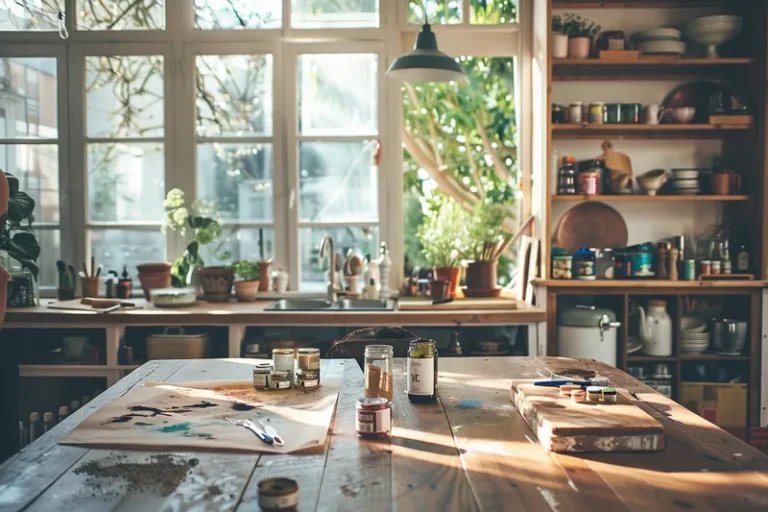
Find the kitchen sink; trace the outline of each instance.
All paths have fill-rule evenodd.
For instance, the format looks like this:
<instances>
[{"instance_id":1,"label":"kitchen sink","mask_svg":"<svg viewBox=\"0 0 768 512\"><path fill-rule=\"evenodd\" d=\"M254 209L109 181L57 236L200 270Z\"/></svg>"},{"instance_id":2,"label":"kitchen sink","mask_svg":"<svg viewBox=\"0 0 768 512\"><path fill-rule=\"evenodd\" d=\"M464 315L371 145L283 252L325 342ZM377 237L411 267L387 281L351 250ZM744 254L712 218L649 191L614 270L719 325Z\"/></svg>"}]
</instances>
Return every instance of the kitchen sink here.
<instances>
[{"instance_id":1,"label":"kitchen sink","mask_svg":"<svg viewBox=\"0 0 768 512\"><path fill-rule=\"evenodd\" d=\"M265 311L369 311L389 311L394 310L394 301L366 299L349 299L345 298L333 303L323 299L282 299L274 302L265 308Z\"/></svg>"}]
</instances>

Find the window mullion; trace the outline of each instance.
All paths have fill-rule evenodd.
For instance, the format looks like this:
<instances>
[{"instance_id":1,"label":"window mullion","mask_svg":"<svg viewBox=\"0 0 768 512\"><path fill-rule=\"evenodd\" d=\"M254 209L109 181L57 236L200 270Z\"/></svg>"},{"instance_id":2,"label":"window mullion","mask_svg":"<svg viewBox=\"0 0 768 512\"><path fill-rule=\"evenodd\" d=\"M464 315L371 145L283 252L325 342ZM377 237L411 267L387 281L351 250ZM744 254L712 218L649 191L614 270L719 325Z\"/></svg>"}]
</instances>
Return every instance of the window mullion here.
<instances>
[{"instance_id":1,"label":"window mullion","mask_svg":"<svg viewBox=\"0 0 768 512\"><path fill-rule=\"evenodd\" d=\"M283 68L280 74L283 80L283 84L276 84L275 90L279 92L282 108L274 110L282 113L282 120L285 166L285 174L282 180L275 180L283 186L282 190L275 190L276 196L275 206L281 205L280 211L285 214L275 216L277 236L283 237L284 242L277 245L285 250L282 261L290 268L289 287L294 290L299 289L301 277L299 228L298 171L299 166L298 129L298 108L297 63L298 53L286 43L281 47L282 56L280 60Z\"/></svg>"},{"instance_id":2,"label":"window mullion","mask_svg":"<svg viewBox=\"0 0 768 512\"><path fill-rule=\"evenodd\" d=\"M462 0L462 23L465 24L469 25L471 17L470 16L470 0Z\"/></svg>"},{"instance_id":3,"label":"window mullion","mask_svg":"<svg viewBox=\"0 0 768 512\"><path fill-rule=\"evenodd\" d=\"M85 105L86 86L85 81L85 45L69 45L67 63L68 108L67 112L69 124L69 168L68 177L69 191L67 200L61 203L69 211L67 216L70 233L67 237L62 232L62 257L74 262L87 260L90 255L90 237L86 227L88 213L87 208L87 179L85 125L86 110ZM62 211L63 219L66 211ZM69 245L65 251L65 244Z\"/></svg>"}]
</instances>

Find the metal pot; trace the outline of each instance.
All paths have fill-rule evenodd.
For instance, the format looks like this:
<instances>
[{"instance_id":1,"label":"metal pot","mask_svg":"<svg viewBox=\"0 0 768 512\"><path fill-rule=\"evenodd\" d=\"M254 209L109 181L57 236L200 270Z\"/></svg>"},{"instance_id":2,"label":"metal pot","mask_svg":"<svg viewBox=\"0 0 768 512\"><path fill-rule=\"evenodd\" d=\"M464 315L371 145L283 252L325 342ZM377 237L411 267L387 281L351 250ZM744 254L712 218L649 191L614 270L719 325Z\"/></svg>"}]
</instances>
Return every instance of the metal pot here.
<instances>
[{"instance_id":1,"label":"metal pot","mask_svg":"<svg viewBox=\"0 0 768 512\"><path fill-rule=\"evenodd\" d=\"M558 343L558 355L565 357L582 358L590 358L616 367L617 351L617 329L620 325L614 312L608 309L580 305L573 308L565 310L558 315L557 339Z\"/></svg>"},{"instance_id":2,"label":"metal pot","mask_svg":"<svg viewBox=\"0 0 768 512\"><path fill-rule=\"evenodd\" d=\"M740 321L732 319L713 319L712 322L710 348L719 353L732 354L740 354L744 347L747 341L748 325L747 321Z\"/></svg>"}]
</instances>

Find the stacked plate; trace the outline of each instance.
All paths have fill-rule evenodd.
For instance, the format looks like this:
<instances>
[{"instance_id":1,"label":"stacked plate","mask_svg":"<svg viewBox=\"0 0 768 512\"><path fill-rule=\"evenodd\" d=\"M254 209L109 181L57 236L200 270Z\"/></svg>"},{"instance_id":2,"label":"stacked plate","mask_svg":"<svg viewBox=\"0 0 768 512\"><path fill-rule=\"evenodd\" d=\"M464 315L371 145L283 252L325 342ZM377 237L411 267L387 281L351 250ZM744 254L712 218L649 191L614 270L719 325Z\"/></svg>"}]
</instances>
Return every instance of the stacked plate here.
<instances>
[{"instance_id":1,"label":"stacked plate","mask_svg":"<svg viewBox=\"0 0 768 512\"><path fill-rule=\"evenodd\" d=\"M644 54L674 54L681 55L685 53L686 49L685 43L680 40L682 35L680 30L672 28L659 28L640 32L633 34L633 38L637 44L637 48L641 50Z\"/></svg>"},{"instance_id":2,"label":"stacked plate","mask_svg":"<svg viewBox=\"0 0 768 512\"><path fill-rule=\"evenodd\" d=\"M700 192L699 169L671 169L672 175L671 185L675 193L682 195L696 195Z\"/></svg>"},{"instance_id":3,"label":"stacked plate","mask_svg":"<svg viewBox=\"0 0 768 512\"><path fill-rule=\"evenodd\" d=\"M704 352L709 348L710 340L710 334L706 332L707 328L706 323L693 318L684 318L680 331L680 346L681 352L691 354Z\"/></svg>"}]
</instances>

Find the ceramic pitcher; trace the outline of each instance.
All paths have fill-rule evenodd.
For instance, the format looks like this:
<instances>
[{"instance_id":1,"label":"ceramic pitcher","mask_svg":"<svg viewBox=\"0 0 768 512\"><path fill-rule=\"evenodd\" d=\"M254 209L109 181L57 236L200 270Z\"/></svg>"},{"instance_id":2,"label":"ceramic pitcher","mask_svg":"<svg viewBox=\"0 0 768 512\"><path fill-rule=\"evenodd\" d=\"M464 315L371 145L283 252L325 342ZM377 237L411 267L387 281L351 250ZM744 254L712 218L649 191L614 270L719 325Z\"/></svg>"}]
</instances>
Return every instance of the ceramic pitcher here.
<instances>
[{"instance_id":1,"label":"ceramic pitcher","mask_svg":"<svg viewBox=\"0 0 768 512\"><path fill-rule=\"evenodd\" d=\"M648 303L648 310L647 315L643 307L638 307L640 315L640 330L639 334L644 346L643 353L650 356L665 357L672 355L672 343L673 329L672 320L666 310L666 301L662 300L650 300Z\"/></svg>"}]
</instances>

